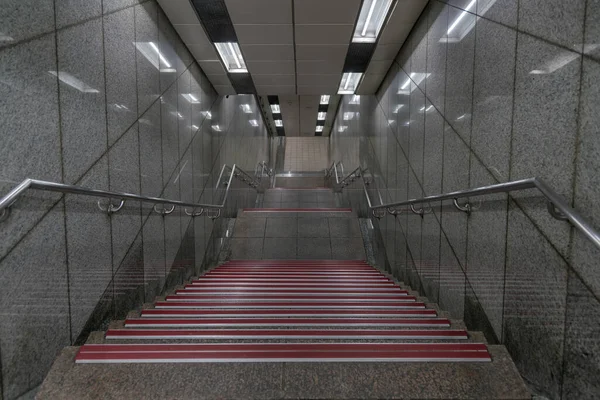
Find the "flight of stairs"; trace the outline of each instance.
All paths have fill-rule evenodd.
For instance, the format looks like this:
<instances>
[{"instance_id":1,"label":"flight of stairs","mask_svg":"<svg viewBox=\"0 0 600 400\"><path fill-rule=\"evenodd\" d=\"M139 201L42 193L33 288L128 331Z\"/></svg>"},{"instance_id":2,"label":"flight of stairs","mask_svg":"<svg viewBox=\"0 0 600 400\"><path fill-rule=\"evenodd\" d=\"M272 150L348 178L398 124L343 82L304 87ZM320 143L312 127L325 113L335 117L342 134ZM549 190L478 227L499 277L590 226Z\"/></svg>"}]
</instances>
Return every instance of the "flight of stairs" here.
<instances>
[{"instance_id":1,"label":"flight of stairs","mask_svg":"<svg viewBox=\"0 0 600 400\"><path fill-rule=\"evenodd\" d=\"M38 394L39 399L62 398L178 398L499 398L522 399L530 396L505 348L487 345L480 333L467 331L462 322L449 319L447 315L400 283L361 260L264 260L227 261L141 310L132 312L125 321L115 321L105 333L92 334L85 346L68 348L59 356Z\"/></svg>"}]
</instances>

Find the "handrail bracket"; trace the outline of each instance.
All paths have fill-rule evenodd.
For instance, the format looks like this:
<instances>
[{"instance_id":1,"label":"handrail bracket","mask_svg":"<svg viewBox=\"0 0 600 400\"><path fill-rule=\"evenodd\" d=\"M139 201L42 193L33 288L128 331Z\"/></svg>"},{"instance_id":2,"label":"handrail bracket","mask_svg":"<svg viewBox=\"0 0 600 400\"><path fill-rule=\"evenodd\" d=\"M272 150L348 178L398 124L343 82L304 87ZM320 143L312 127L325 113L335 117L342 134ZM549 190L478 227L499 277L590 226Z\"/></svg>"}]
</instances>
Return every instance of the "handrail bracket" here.
<instances>
[{"instance_id":1,"label":"handrail bracket","mask_svg":"<svg viewBox=\"0 0 600 400\"><path fill-rule=\"evenodd\" d=\"M467 214L467 216L470 216L472 211L472 208L469 202L466 202L464 206L461 206L458 202L458 198L454 198L453 201L454 206L460 211L461 211Z\"/></svg>"}]
</instances>

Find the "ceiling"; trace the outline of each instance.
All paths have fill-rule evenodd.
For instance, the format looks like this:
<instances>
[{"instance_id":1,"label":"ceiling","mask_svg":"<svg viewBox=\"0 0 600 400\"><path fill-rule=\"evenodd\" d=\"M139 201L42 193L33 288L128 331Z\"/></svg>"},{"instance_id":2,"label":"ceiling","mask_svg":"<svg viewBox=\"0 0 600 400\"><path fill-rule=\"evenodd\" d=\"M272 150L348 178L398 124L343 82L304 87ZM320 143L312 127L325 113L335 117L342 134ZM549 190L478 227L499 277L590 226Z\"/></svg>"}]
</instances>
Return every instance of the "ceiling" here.
<instances>
[{"instance_id":1,"label":"ceiling","mask_svg":"<svg viewBox=\"0 0 600 400\"><path fill-rule=\"evenodd\" d=\"M239 42L240 48L258 96L279 95L286 135L301 136L314 135L319 96L324 94L335 95L338 89L362 0L221 0L225 5ZM221 95L236 94L234 87L190 0L158 0L165 13L217 91ZM356 94L374 94L380 85L393 61L428 0L397 0L381 32L371 59ZM324 135L327 131L327 123L335 116L328 114ZM329 114L338 109L330 104Z\"/></svg>"}]
</instances>

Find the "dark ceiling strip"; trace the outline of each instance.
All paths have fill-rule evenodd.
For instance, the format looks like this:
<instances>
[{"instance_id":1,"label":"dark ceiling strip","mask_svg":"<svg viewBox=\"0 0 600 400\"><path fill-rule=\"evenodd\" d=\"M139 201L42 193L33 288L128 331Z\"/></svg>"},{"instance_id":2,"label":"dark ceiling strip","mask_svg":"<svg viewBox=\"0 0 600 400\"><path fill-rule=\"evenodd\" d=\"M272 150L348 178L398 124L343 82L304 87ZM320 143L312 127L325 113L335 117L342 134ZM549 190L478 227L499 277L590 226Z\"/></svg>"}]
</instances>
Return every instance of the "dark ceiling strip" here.
<instances>
[{"instance_id":1,"label":"dark ceiling strip","mask_svg":"<svg viewBox=\"0 0 600 400\"><path fill-rule=\"evenodd\" d=\"M331 97L330 96L330 101L326 104L320 104L320 100L319 98L319 103L318 112L325 112L327 113L329 106L329 102L331 101ZM317 118L316 126L325 126L325 120L318 120L318 115ZM315 136L322 136L325 129L323 127L323 131L319 132L315 132Z\"/></svg>"},{"instance_id":2,"label":"dark ceiling strip","mask_svg":"<svg viewBox=\"0 0 600 400\"><path fill-rule=\"evenodd\" d=\"M239 43L237 36L224 0L191 0L193 6L208 36L212 43L232 42ZM252 79L249 73L227 73L228 77L233 87L237 94L256 94L256 89Z\"/></svg>"},{"instance_id":3,"label":"dark ceiling strip","mask_svg":"<svg viewBox=\"0 0 600 400\"><path fill-rule=\"evenodd\" d=\"M296 45L295 24L295 1L293 0L291 1L292 11L292 28L293 38L294 60L294 68L295 74L294 72L295 82L295 93L298 94L298 81L297 74L298 76L297 67Z\"/></svg>"},{"instance_id":4,"label":"dark ceiling strip","mask_svg":"<svg viewBox=\"0 0 600 400\"><path fill-rule=\"evenodd\" d=\"M343 72L348 72L365 73L371 58L376 47L376 43L350 43L346 57Z\"/></svg>"},{"instance_id":5,"label":"dark ceiling strip","mask_svg":"<svg viewBox=\"0 0 600 400\"><path fill-rule=\"evenodd\" d=\"M278 96L274 95L270 95L266 97L270 105L280 105ZM285 131L284 127L276 127L276 129L278 136L285 136ZM282 115L279 113L273 113L271 109L273 119L274 121L278 119L282 120Z\"/></svg>"}]
</instances>

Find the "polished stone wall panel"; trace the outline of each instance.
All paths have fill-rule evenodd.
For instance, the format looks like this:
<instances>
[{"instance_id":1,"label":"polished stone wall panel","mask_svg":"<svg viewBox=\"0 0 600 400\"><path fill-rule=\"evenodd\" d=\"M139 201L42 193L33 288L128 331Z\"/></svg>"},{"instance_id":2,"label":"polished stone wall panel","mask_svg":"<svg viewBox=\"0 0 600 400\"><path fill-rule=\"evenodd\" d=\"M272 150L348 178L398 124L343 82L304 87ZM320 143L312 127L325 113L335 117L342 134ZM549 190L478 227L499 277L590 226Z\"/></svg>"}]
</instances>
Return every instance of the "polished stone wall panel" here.
<instances>
[{"instance_id":1,"label":"polished stone wall panel","mask_svg":"<svg viewBox=\"0 0 600 400\"><path fill-rule=\"evenodd\" d=\"M158 44L158 7L155 2L149 1L135 7L135 23L137 84L138 114L144 114L149 106L154 103L161 93L160 88L160 59L159 54L146 51L142 52L143 46L147 45L151 43Z\"/></svg>"}]
</instances>

